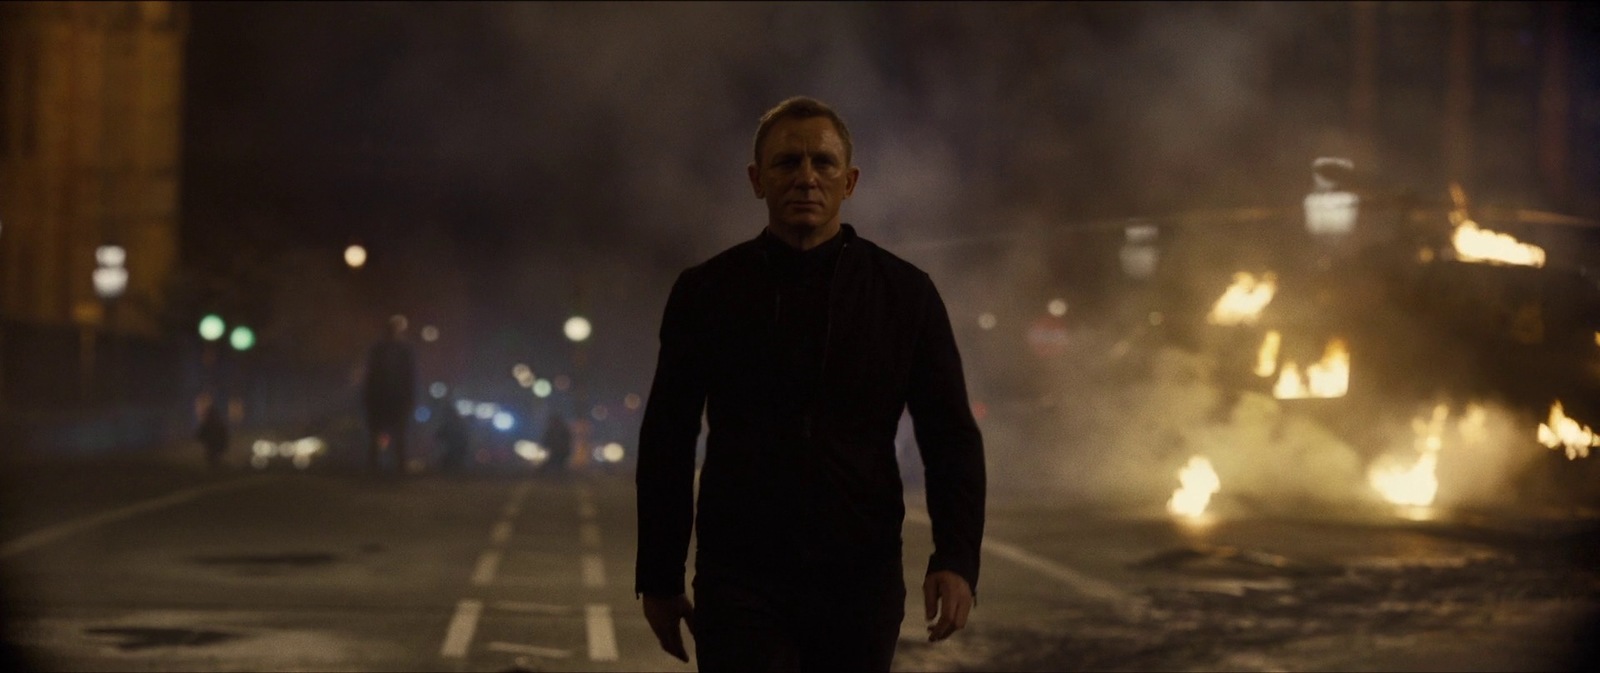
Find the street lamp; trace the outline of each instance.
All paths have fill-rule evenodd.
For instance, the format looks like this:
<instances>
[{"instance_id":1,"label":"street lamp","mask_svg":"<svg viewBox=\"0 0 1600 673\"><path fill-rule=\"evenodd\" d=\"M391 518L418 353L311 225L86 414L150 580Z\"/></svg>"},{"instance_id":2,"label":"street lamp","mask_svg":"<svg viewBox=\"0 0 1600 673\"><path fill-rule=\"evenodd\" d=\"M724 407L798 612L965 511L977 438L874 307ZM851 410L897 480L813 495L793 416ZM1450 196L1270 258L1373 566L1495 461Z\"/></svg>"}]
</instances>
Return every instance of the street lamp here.
<instances>
[{"instance_id":1,"label":"street lamp","mask_svg":"<svg viewBox=\"0 0 1600 673\"><path fill-rule=\"evenodd\" d=\"M83 326L80 339L81 394L87 398L95 367L95 345L96 331L102 323L113 302L125 292L128 281L128 272L124 265L126 261L126 252L122 247L114 245L103 245L96 248L95 255L97 265L91 277L95 293L101 302L100 306L90 302L78 309Z\"/></svg>"},{"instance_id":2,"label":"street lamp","mask_svg":"<svg viewBox=\"0 0 1600 673\"><path fill-rule=\"evenodd\" d=\"M241 325L235 327L230 334L229 339L230 344L235 350L243 352L249 350L255 344L255 336L252 330L246 326Z\"/></svg>"},{"instance_id":3,"label":"street lamp","mask_svg":"<svg viewBox=\"0 0 1600 673\"><path fill-rule=\"evenodd\" d=\"M366 249L362 246L358 244L351 244L344 250L344 259L347 265L353 270L361 268L365 264L368 255Z\"/></svg>"},{"instance_id":4,"label":"street lamp","mask_svg":"<svg viewBox=\"0 0 1600 673\"><path fill-rule=\"evenodd\" d=\"M574 343L580 343L584 341L591 335L592 329L591 325L587 319L581 316L573 316L566 321L563 328L566 337Z\"/></svg>"},{"instance_id":5,"label":"street lamp","mask_svg":"<svg viewBox=\"0 0 1600 673\"><path fill-rule=\"evenodd\" d=\"M121 246L107 245L97 248L96 253L97 267L93 273L92 278L97 296L106 301L116 300L124 293L128 280L128 273L125 267L126 253Z\"/></svg>"},{"instance_id":6,"label":"street lamp","mask_svg":"<svg viewBox=\"0 0 1600 673\"><path fill-rule=\"evenodd\" d=\"M215 314L207 314L200 321L198 327L199 335L205 340L209 342L214 341L222 337L226 330L226 325L222 318Z\"/></svg>"},{"instance_id":7,"label":"street lamp","mask_svg":"<svg viewBox=\"0 0 1600 673\"><path fill-rule=\"evenodd\" d=\"M588 460L589 433L590 425L584 415L587 399L583 389L586 362L585 341L591 336L592 327L589 321L581 315L573 315L564 324L564 334L573 344L572 358L573 370L572 394L574 430L574 453L578 460L581 467ZM556 388L563 389L561 377L557 377Z\"/></svg>"}]
</instances>

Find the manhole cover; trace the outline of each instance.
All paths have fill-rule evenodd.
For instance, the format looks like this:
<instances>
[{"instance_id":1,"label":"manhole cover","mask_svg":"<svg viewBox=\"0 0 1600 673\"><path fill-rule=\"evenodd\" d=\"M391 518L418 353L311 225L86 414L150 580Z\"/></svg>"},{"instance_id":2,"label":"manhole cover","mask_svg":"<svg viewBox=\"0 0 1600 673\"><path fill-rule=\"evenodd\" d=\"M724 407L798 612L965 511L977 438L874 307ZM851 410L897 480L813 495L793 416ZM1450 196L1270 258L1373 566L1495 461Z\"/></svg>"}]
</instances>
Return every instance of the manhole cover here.
<instances>
[{"instance_id":1,"label":"manhole cover","mask_svg":"<svg viewBox=\"0 0 1600 673\"><path fill-rule=\"evenodd\" d=\"M85 629L85 633L92 636L106 636L118 639L115 645L120 651L136 651L162 647L200 647L243 638L240 634L217 631L179 628L139 627L98 627Z\"/></svg>"}]
</instances>

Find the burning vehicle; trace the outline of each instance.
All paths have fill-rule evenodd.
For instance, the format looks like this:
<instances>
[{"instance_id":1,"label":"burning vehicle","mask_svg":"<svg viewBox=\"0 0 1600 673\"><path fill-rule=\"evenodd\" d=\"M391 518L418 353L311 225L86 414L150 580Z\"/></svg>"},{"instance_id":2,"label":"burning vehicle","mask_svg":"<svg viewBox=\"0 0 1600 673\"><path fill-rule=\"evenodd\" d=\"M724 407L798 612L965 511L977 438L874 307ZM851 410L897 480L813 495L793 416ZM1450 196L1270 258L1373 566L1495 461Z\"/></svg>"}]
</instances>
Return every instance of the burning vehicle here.
<instances>
[{"instance_id":1,"label":"burning vehicle","mask_svg":"<svg viewBox=\"0 0 1600 673\"><path fill-rule=\"evenodd\" d=\"M1475 214L1462 187L1451 184L1446 201L1429 204L1410 197L1338 190L1349 162L1317 162L1317 189L1304 202L1304 220L1292 209L1254 209L1202 224L1162 223L1161 265L1152 274L1154 311L1162 316L1161 343L1206 356L1213 363L1212 382L1222 393L1211 420L1224 424L1247 402L1311 420L1353 448L1365 470L1366 496L1401 507L1468 506L1496 500L1592 506L1600 496L1590 450L1600 442L1592 427L1600 423L1600 283L1571 245L1550 251L1527 239L1546 232L1528 225L1542 214L1490 209ZM1221 456L1195 453L1176 476L1180 483L1168 507L1175 515L1198 516L1213 494L1228 494L1230 478ZM1565 241L1592 235L1591 230L1567 227L1540 240Z\"/></svg>"}]
</instances>

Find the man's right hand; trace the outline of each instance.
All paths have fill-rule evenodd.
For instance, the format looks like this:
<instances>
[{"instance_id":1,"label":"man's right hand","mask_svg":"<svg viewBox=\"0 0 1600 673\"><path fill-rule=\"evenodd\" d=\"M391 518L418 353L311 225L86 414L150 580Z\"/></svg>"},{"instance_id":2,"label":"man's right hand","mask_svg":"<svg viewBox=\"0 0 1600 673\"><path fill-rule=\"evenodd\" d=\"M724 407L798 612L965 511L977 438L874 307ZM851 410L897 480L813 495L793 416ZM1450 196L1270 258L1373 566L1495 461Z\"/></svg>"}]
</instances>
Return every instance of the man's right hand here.
<instances>
[{"instance_id":1,"label":"man's right hand","mask_svg":"<svg viewBox=\"0 0 1600 673\"><path fill-rule=\"evenodd\" d=\"M643 596L643 608L645 616L662 649L685 663L689 660L678 622L682 619L688 626L691 637L694 635L693 606L685 594L670 596Z\"/></svg>"}]
</instances>

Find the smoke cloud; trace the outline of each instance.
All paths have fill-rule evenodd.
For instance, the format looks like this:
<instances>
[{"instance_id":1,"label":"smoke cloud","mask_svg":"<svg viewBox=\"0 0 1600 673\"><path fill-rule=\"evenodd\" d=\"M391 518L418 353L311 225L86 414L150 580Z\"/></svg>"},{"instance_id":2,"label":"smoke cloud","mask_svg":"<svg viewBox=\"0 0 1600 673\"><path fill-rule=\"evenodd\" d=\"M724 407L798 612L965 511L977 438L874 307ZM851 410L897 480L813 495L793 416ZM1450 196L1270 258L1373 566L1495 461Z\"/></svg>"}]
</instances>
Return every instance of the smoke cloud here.
<instances>
[{"instance_id":1,"label":"smoke cloud","mask_svg":"<svg viewBox=\"0 0 1600 673\"><path fill-rule=\"evenodd\" d=\"M1117 267L1122 221L1185 210L1294 205L1309 186L1313 157L1348 154L1346 53L1316 53L1307 36L1346 25L1347 7L1291 3L677 4L638 3L248 4L195 7L190 216L196 228L215 231L245 207L306 245L340 246L353 235L371 243L375 270L404 247L385 300L468 340L461 366L502 378L511 358L529 357L536 372L570 366L558 326L568 313L585 312L596 326L590 354L601 391L643 393L653 369L657 321L675 273L758 233L765 213L744 178L758 116L785 96L809 94L834 104L850 123L862 179L844 219L932 274L949 306L975 398L993 411L985 425L995 483L1058 497L1160 503L1189 454L1208 454L1233 492L1328 501L1367 497L1366 464L1388 445L1410 446L1409 416L1386 421L1390 439L1354 447L1339 428L1261 396L1228 397L1219 364L1200 343L1160 345L1149 337L1164 311L1213 300L1234 270L1269 271L1269 255L1229 245L1250 234L1199 228L1161 233L1196 252L1161 283L1130 283ZM1068 301L1075 365L1031 354L1025 334L1052 297ZM1474 454L1467 469L1441 457L1441 479L1483 485L1521 459ZM1522 428L1522 411L1490 411L1490 426ZM1448 492L1485 498L1503 488L1461 486ZM976 325L983 312L997 317L992 331ZM1283 242L1259 230L1262 246Z\"/></svg>"}]
</instances>

